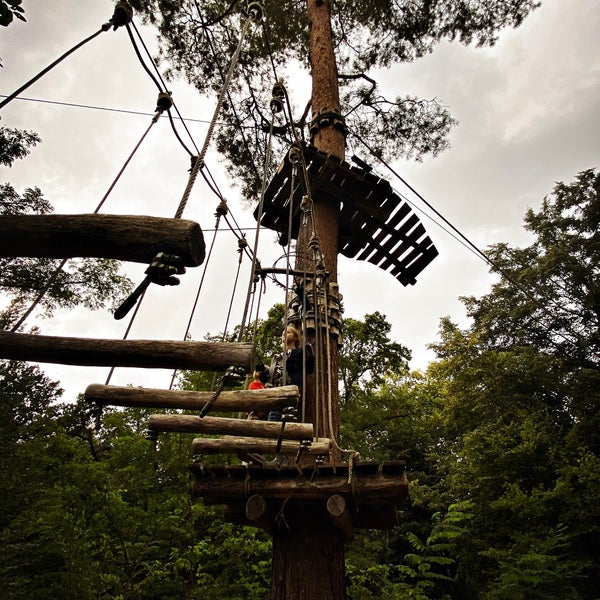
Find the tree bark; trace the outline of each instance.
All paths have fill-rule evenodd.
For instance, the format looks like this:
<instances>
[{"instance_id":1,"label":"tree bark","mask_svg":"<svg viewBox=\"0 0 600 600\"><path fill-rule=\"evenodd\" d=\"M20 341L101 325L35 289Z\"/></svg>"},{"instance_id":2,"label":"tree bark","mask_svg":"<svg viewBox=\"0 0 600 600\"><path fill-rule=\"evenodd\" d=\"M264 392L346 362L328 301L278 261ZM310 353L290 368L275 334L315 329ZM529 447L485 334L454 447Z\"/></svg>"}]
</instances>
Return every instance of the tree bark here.
<instances>
[{"instance_id":1,"label":"tree bark","mask_svg":"<svg viewBox=\"0 0 600 600\"><path fill-rule=\"evenodd\" d=\"M270 600L298 600L303 599L342 600L346 598L344 569L339 567L344 564L344 536L332 523L324 508L309 509L303 507L286 509L283 513L284 523L274 531L271 589Z\"/></svg>"},{"instance_id":2,"label":"tree bark","mask_svg":"<svg viewBox=\"0 0 600 600\"><path fill-rule=\"evenodd\" d=\"M287 526L276 528L273 534L273 544L271 600L295 600L313 598L321 600L345 600L344 536L335 528L324 506L314 511L292 509L285 517ZM310 331L308 341L312 343L317 360L315 374L306 379L306 407L304 419L316 424L315 436L339 439L338 358L337 337L330 335L328 327L315 319L315 327L321 328L320 335ZM337 69L332 38L330 0L307 0L307 12L309 28L309 47L312 82L312 112L313 120L322 112L340 112L340 105ZM328 277L326 285L337 282L337 258L339 234L339 203L331 198L316 195L313 199L314 230L318 239ZM345 152L345 140L342 131L330 125L318 129L312 141L317 149L343 159ZM317 263L310 243L313 232L307 227L301 227L296 246L296 270L315 271ZM332 460L336 460L338 454L334 451ZM326 415L330 411L331 419Z\"/></svg>"}]
</instances>

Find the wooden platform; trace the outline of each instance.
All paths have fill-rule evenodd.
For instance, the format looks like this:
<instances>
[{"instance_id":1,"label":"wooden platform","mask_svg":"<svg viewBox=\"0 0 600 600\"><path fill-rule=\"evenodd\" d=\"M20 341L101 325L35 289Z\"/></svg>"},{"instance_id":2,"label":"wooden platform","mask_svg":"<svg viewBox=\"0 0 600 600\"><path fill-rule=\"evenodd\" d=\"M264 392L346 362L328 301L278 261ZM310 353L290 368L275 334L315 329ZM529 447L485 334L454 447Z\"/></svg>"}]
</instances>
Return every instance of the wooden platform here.
<instances>
[{"instance_id":1,"label":"wooden platform","mask_svg":"<svg viewBox=\"0 0 600 600\"><path fill-rule=\"evenodd\" d=\"M188 467L195 478L192 490L193 498L202 498L206 504L226 504L226 516L233 522L269 528L275 525L270 519L261 518L261 523L257 523L257 519L248 517L246 509L248 501L260 498L266 508L261 513L275 515L283 511L318 511L327 512L330 498L340 499L345 504L352 527L363 528L388 529L396 525L396 509L408 495L408 483L404 461L389 461L382 464L372 461L361 461L354 465L352 478L349 478L349 463L303 466L290 465L279 467L275 464L255 465L204 466L195 462Z\"/></svg>"},{"instance_id":2,"label":"wooden platform","mask_svg":"<svg viewBox=\"0 0 600 600\"><path fill-rule=\"evenodd\" d=\"M304 144L302 149L307 167L313 198L325 197L340 203L340 231L339 252L347 257L367 261L390 273L403 285L416 284L416 278L429 263L437 256L438 252L419 220L408 204L395 193L388 182L366 171L317 150L312 146ZM288 232L292 169L288 153L266 189L263 207L263 214L254 216L263 226L277 231L284 240L289 236L297 238L302 216L300 205L302 197L306 192L301 174L296 175L292 199L292 231Z\"/></svg>"}]
</instances>

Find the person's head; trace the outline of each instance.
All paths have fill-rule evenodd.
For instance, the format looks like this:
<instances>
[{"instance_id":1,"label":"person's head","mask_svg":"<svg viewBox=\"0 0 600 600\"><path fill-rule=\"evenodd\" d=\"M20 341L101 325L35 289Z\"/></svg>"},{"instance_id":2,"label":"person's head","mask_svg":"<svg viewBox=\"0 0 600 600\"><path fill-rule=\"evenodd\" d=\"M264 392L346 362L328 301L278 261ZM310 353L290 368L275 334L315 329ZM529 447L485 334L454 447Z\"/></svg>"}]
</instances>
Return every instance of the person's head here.
<instances>
[{"instance_id":1,"label":"person's head","mask_svg":"<svg viewBox=\"0 0 600 600\"><path fill-rule=\"evenodd\" d=\"M297 348L301 346L302 342L302 336L301 332L292 325L288 325L282 334L282 344L284 348Z\"/></svg>"}]
</instances>

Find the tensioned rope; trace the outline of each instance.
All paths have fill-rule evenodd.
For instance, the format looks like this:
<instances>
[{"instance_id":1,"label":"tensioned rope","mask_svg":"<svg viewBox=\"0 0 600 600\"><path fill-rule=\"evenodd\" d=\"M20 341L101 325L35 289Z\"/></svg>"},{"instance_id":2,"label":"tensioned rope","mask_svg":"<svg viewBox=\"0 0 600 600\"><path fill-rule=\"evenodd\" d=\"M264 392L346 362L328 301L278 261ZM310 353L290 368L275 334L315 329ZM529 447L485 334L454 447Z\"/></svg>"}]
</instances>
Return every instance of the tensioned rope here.
<instances>
[{"instance_id":1,"label":"tensioned rope","mask_svg":"<svg viewBox=\"0 0 600 600\"><path fill-rule=\"evenodd\" d=\"M148 126L112 182L101 200L93 212L94 215L98 213L117 183L128 165L153 126L157 122L162 110L158 107L157 110ZM38 305L52 286L59 274L64 268L69 259L63 259L50 276L42 289L26 311L11 329L11 333L18 331L28 317Z\"/></svg>"},{"instance_id":2,"label":"tensioned rope","mask_svg":"<svg viewBox=\"0 0 600 600\"><path fill-rule=\"evenodd\" d=\"M119 2L115 7L113 15L108 22L102 25L100 29L74 46L32 78L11 94L6 99L0 103L0 109L6 105L28 88L65 59L74 52L104 32L108 31L112 27L114 31L120 27L128 24L131 20L134 12L128 2Z\"/></svg>"},{"instance_id":3,"label":"tensioned rope","mask_svg":"<svg viewBox=\"0 0 600 600\"><path fill-rule=\"evenodd\" d=\"M218 96L216 105L203 146L192 167L186 188L179 205L175 214L175 218L181 218L186 206L198 173L203 166L206 153L210 144L214 131L219 113L221 111L224 99L234 73L245 37L251 23L259 23L262 18L262 7L257 3L252 3L248 9L248 16L245 21L242 28L239 41L231 60L229 68Z\"/></svg>"}]
</instances>

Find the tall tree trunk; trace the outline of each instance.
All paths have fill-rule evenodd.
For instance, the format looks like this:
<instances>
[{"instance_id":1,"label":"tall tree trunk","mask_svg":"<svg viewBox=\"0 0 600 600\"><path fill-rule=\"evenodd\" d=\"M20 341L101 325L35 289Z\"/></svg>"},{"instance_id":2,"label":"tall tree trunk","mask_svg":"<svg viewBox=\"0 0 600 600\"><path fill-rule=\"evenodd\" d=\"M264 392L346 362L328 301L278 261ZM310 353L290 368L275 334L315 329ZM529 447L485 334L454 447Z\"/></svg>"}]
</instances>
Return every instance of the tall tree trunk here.
<instances>
[{"instance_id":1,"label":"tall tree trunk","mask_svg":"<svg viewBox=\"0 0 600 600\"><path fill-rule=\"evenodd\" d=\"M323 498L322 506L310 508L291 504L284 512L285 522L273 532L273 550L271 600L295 600L313 598L321 600L342 600L346 598L343 535L334 526L326 510L327 498ZM338 389L337 385L338 359L337 338L329 336L328 328L317 322L316 326L321 328L321 335L310 336L309 340L313 345L317 359L316 377L311 377L307 383L305 420L315 424L315 434L320 437L338 437L339 425ZM340 111L337 71L332 39L330 0L306 0L310 33L310 58L312 81L312 118L325 111ZM324 260L324 265L329 274L328 283L337 282L337 259L339 232L339 203L329 198L314 196L313 214L316 234ZM331 126L319 128L312 143L320 150L343 160L345 146L344 133ZM314 271L316 265L310 244L313 233L310 229L301 228L296 248L296 269ZM326 416L331 410L331 420ZM317 390L315 380L320 382Z\"/></svg>"}]
</instances>

